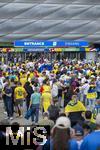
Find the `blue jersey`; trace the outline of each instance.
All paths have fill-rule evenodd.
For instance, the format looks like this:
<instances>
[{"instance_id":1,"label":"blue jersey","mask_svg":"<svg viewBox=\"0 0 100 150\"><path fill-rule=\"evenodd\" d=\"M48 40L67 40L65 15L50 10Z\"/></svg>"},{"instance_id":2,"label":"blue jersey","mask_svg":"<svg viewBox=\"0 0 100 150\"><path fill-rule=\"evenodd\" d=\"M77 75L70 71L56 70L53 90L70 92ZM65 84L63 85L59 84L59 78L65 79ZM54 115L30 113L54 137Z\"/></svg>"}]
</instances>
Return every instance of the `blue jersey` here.
<instances>
[{"instance_id":1,"label":"blue jersey","mask_svg":"<svg viewBox=\"0 0 100 150\"><path fill-rule=\"evenodd\" d=\"M99 131L95 131L90 134L84 138L83 142L81 146L80 150L100 150L100 129Z\"/></svg>"}]
</instances>

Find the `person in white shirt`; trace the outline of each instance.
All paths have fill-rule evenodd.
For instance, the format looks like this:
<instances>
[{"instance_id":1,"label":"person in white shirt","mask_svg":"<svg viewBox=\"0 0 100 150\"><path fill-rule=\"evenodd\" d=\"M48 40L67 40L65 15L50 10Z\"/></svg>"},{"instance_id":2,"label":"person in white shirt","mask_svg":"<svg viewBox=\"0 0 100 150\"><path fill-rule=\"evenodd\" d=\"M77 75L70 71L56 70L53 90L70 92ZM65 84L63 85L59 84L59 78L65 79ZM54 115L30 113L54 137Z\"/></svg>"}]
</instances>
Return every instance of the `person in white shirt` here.
<instances>
[{"instance_id":1,"label":"person in white shirt","mask_svg":"<svg viewBox=\"0 0 100 150\"><path fill-rule=\"evenodd\" d=\"M49 78L50 72L50 71L46 69L45 72L46 70L46 74Z\"/></svg>"},{"instance_id":2,"label":"person in white shirt","mask_svg":"<svg viewBox=\"0 0 100 150\"><path fill-rule=\"evenodd\" d=\"M81 82L83 85L86 81L86 79L82 74L81 79L82 77Z\"/></svg>"},{"instance_id":3,"label":"person in white shirt","mask_svg":"<svg viewBox=\"0 0 100 150\"><path fill-rule=\"evenodd\" d=\"M58 87L56 79L53 81L53 82L51 91L52 95L54 101L58 101Z\"/></svg>"},{"instance_id":4,"label":"person in white shirt","mask_svg":"<svg viewBox=\"0 0 100 150\"><path fill-rule=\"evenodd\" d=\"M81 88L83 95L83 101L86 107L87 105L87 97L86 99L88 91L90 86L88 82L89 81L86 81Z\"/></svg>"},{"instance_id":5,"label":"person in white shirt","mask_svg":"<svg viewBox=\"0 0 100 150\"><path fill-rule=\"evenodd\" d=\"M45 78L44 78L42 74L38 79L40 85L41 87Z\"/></svg>"},{"instance_id":6,"label":"person in white shirt","mask_svg":"<svg viewBox=\"0 0 100 150\"><path fill-rule=\"evenodd\" d=\"M2 88L3 90L4 86L4 82L3 84L4 78L2 77L0 77L0 90Z\"/></svg>"}]
</instances>

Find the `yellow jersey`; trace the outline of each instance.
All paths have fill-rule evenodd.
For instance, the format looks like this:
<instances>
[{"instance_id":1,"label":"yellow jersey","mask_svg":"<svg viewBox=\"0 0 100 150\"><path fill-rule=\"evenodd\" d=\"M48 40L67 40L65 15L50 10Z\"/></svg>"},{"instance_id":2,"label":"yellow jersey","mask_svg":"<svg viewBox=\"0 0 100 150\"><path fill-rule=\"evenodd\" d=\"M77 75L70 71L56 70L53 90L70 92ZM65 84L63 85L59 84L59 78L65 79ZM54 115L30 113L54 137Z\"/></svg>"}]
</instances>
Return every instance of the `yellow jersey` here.
<instances>
[{"instance_id":1,"label":"yellow jersey","mask_svg":"<svg viewBox=\"0 0 100 150\"><path fill-rule=\"evenodd\" d=\"M20 77L20 81L23 87L24 87L25 83L27 82L27 78L25 77L21 78Z\"/></svg>"},{"instance_id":2,"label":"yellow jersey","mask_svg":"<svg viewBox=\"0 0 100 150\"><path fill-rule=\"evenodd\" d=\"M34 77L34 73L30 73L30 76L28 76L32 79Z\"/></svg>"},{"instance_id":3,"label":"yellow jersey","mask_svg":"<svg viewBox=\"0 0 100 150\"><path fill-rule=\"evenodd\" d=\"M16 99L25 99L26 92L24 88L20 86L21 87L16 87L14 92L15 98Z\"/></svg>"},{"instance_id":4,"label":"yellow jersey","mask_svg":"<svg viewBox=\"0 0 100 150\"><path fill-rule=\"evenodd\" d=\"M48 85L43 85L43 93L47 92L51 92L51 87Z\"/></svg>"},{"instance_id":5,"label":"yellow jersey","mask_svg":"<svg viewBox=\"0 0 100 150\"><path fill-rule=\"evenodd\" d=\"M93 93L87 93L87 99L96 99L97 97L97 93L95 92L91 92Z\"/></svg>"},{"instance_id":6,"label":"yellow jersey","mask_svg":"<svg viewBox=\"0 0 100 150\"><path fill-rule=\"evenodd\" d=\"M50 102L52 100L52 96L51 93L46 92L42 94L42 98L43 102Z\"/></svg>"},{"instance_id":7,"label":"yellow jersey","mask_svg":"<svg viewBox=\"0 0 100 150\"><path fill-rule=\"evenodd\" d=\"M46 92L42 94L42 103L44 110L45 113L48 109L50 105L50 103L52 99L52 97L50 93Z\"/></svg>"}]
</instances>

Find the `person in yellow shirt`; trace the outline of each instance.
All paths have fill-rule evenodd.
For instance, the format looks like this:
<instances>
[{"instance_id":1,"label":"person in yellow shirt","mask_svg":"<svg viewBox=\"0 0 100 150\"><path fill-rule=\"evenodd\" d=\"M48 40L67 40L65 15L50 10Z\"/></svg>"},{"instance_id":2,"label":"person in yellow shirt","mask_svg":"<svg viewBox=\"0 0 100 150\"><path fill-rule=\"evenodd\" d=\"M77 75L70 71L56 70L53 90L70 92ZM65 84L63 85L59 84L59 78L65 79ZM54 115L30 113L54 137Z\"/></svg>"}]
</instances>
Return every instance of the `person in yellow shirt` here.
<instances>
[{"instance_id":1,"label":"person in yellow shirt","mask_svg":"<svg viewBox=\"0 0 100 150\"><path fill-rule=\"evenodd\" d=\"M65 112L68 116L70 118L72 125L74 125L79 121L83 121L84 119L82 115L82 113L86 111L86 109L82 102L78 100L77 94L75 92L72 97L72 99L67 105L65 108Z\"/></svg>"},{"instance_id":2,"label":"person in yellow shirt","mask_svg":"<svg viewBox=\"0 0 100 150\"><path fill-rule=\"evenodd\" d=\"M23 87L24 87L24 86L27 81L27 76L23 73L21 77L20 76L20 81Z\"/></svg>"},{"instance_id":3,"label":"person in yellow shirt","mask_svg":"<svg viewBox=\"0 0 100 150\"><path fill-rule=\"evenodd\" d=\"M18 84L14 91L14 97L15 105L18 113L20 114L18 115L22 117L23 111L23 102L25 99L27 95L27 94L24 88L23 88L21 83L19 81Z\"/></svg>"},{"instance_id":4,"label":"person in yellow shirt","mask_svg":"<svg viewBox=\"0 0 100 150\"><path fill-rule=\"evenodd\" d=\"M52 71L55 75L58 71L58 68L56 67L54 67L54 70Z\"/></svg>"},{"instance_id":5,"label":"person in yellow shirt","mask_svg":"<svg viewBox=\"0 0 100 150\"><path fill-rule=\"evenodd\" d=\"M96 102L97 94L96 88L95 84L91 84L90 82L90 86L89 89L87 93L87 98L89 105L88 103L88 107L92 112L94 110Z\"/></svg>"},{"instance_id":6,"label":"person in yellow shirt","mask_svg":"<svg viewBox=\"0 0 100 150\"><path fill-rule=\"evenodd\" d=\"M84 112L83 112L82 116L84 117L85 121L88 121L92 123L96 123L96 119L95 121L96 115L94 113L89 110L88 110Z\"/></svg>"},{"instance_id":7,"label":"person in yellow shirt","mask_svg":"<svg viewBox=\"0 0 100 150\"><path fill-rule=\"evenodd\" d=\"M32 70L30 73L30 76L29 76L31 80L34 76L34 74Z\"/></svg>"},{"instance_id":8,"label":"person in yellow shirt","mask_svg":"<svg viewBox=\"0 0 100 150\"><path fill-rule=\"evenodd\" d=\"M87 111L83 113L83 115L84 119L85 119L83 124L82 124L84 131L84 136L88 135L92 130L93 132L96 128L96 117L94 117L94 114L89 110L87 110ZM88 127L89 128L86 127L87 125Z\"/></svg>"},{"instance_id":9,"label":"person in yellow shirt","mask_svg":"<svg viewBox=\"0 0 100 150\"><path fill-rule=\"evenodd\" d=\"M47 92L47 90L50 94L51 93L51 89L50 84L48 79L45 79L43 82L43 93Z\"/></svg>"},{"instance_id":10,"label":"person in yellow shirt","mask_svg":"<svg viewBox=\"0 0 100 150\"><path fill-rule=\"evenodd\" d=\"M43 109L45 113L48 109L50 105L52 100L52 96L50 92L48 91L44 91L46 92L42 93L41 102L41 104L43 108Z\"/></svg>"}]
</instances>

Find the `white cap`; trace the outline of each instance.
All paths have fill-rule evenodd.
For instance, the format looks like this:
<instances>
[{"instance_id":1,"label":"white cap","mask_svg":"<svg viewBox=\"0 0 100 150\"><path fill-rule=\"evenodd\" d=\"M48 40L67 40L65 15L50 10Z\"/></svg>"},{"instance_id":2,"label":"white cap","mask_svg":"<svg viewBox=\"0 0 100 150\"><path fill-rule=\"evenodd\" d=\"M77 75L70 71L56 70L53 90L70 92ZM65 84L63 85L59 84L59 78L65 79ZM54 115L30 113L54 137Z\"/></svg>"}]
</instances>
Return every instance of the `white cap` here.
<instances>
[{"instance_id":1,"label":"white cap","mask_svg":"<svg viewBox=\"0 0 100 150\"><path fill-rule=\"evenodd\" d=\"M96 117L96 124L99 125L100 125L100 112Z\"/></svg>"},{"instance_id":2,"label":"white cap","mask_svg":"<svg viewBox=\"0 0 100 150\"><path fill-rule=\"evenodd\" d=\"M62 117L59 117L56 121L56 123L54 127L63 128L70 128L71 127L71 123L68 117L60 116Z\"/></svg>"}]
</instances>

